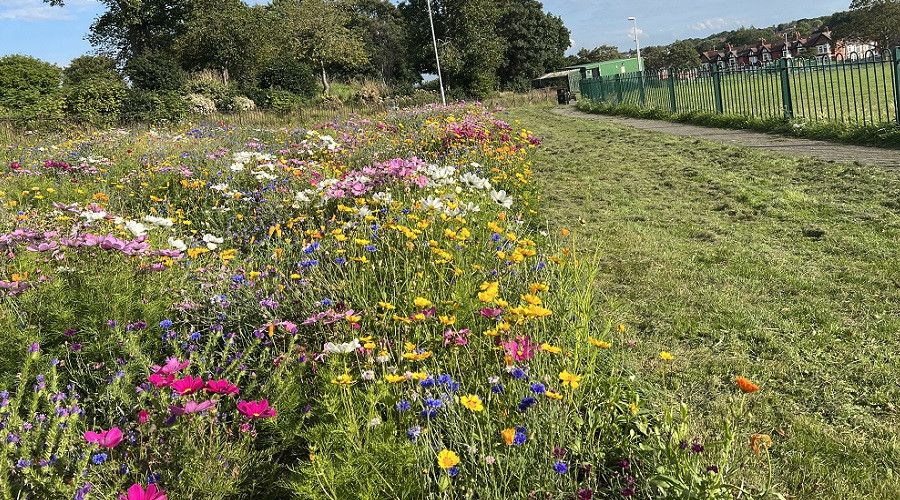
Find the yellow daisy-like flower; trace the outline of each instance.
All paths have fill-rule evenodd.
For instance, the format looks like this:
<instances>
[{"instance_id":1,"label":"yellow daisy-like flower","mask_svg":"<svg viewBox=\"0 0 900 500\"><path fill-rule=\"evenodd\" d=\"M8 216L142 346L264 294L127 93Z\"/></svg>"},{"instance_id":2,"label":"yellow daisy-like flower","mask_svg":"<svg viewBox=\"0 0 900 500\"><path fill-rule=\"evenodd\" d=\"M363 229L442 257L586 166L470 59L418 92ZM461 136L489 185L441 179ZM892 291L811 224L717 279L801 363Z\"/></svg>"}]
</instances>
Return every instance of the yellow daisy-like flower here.
<instances>
[{"instance_id":1,"label":"yellow daisy-like flower","mask_svg":"<svg viewBox=\"0 0 900 500\"><path fill-rule=\"evenodd\" d=\"M432 305L431 301L425 298L421 297L416 297L414 300L414 305L415 303L416 307L423 308L427 308L431 306Z\"/></svg>"},{"instance_id":2,"label":"yellow daisy-like flower","mask_svg":"<svg viewBox=\"0 0 900 500\"><path fill-rule=\"evenodd\" d=\"M599 348L604 349L609 349L612 345L611 343L595 339L589 336L589 340L591 344Z\"/></svg>"},{"instance_id":3,"label":"yellow daisy-like flower","mask_svg":"<svg viewBox=\"0 0 900 500\"><path fill-rule=\"evenodd\" d=\"M395 308L396 307L392 304L387 302L381 301L378 302L379 307L380 307L386 310L394 310Z\"/></svg>"},{"instance_id":4,"label":"yellow daisy-like flower","mask_svg":"<svg viewBox=\"0 0 900 500\"><path fill-rule=\"evenodd\" d=\"M660 356L663 360L668 361L672 361L675 357L670 353L666 351L662 351L661 353L660 351Z\"/></svg>"},{"instance_id":5,"label":"yellow daisy-like flower","mask_svg":"<svg viewBox=\"0 0 900 500\"><path fill-rule=\"evenodd\" d=\"M557 354L561 352L561 348L554 346L551 345L547 343L543 343L540 347L541 350L545 351L550 353Z\"/></svg>"},{"instance_id":6,"label":"yellow daisy-like flower","mask_svg":"<svg viewBox=\"0 0 900 500\"><path fill-rule=\"evenodd\" d=\"M441 469L448 469L455 466L460 462L460 458L455 452L448 450L444 449L438 454L437 459L438 464Z\"/></svg>"},{"instance_id":7,"label":"yellow daisy-like flower","mask_svg":"<svg viewBox=\"0 0 900 500\"><path fill-rule=\"evenodd\" d=\"M460 402L463 406L472 411L479 412L484 409L483 403L480 397L476 395L465 395L460 398Z\"/></svg>"},{"instance_id":8,"label":"yellow daisy-like flower","mask_svg":"<svg viewBox=\"0 0 900 500\"><path fill-rule=\"evenodd\" d=\"M563 398L562 394L559 393L551 390L547 390L544 394L549 398L552 399L559 400Z\"/></svg>"},{"instance_id":9,"label":"yellow daisy-like flower","mask_svg":"<svg viewBox=\"0 0 900 500\"><path fill-rule=\"evenodd\" d=\"M413 361L421 361L431 356L432 354L429 350L421 353L415 352L411 352L405 353L401 356L405 359Z\"/></svg>"},{"instance_id":10,"label":"yellow daisy-like flower","mask_svg":"<svg viewBox=\"0 0 900 500\"><path fill-rule=\"evenodd\" d=\"M578 387L583 376L569 373L567 370L563 370L559 375L559 378L562 382L564 386L569 386L574 389Z\"/></svg>"},{"instance_id":11,"label":"yellow daisy-like flower","mask_svg":"<svg viewBox=\"0 0 900 500\"><path fill-rule=\"evenodd\" d=\"M387 374L384 376L385 380L391 383L399 383L404 381L407 380L403 375Z\"/></svg>"},{"instance_id":12,"label":"yellow daisy-like flower","mask_svg":"<svg viewBox=\"0 0 900 500\"><path fill-rule=\"evenodd\" d=\"M345 373L331 380L331 383L336 385L347 386L351 385L356 382L350 375Z\"/></svg>"}]
</instances>

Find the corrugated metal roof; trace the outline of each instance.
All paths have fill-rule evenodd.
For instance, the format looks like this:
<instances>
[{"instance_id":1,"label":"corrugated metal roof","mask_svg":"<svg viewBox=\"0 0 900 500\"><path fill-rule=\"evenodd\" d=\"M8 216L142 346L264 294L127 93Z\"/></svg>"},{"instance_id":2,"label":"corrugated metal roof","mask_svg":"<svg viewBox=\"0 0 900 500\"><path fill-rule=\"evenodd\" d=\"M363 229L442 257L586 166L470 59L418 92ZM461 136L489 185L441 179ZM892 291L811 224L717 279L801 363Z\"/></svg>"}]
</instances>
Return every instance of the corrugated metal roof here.
<instances>
[{"instance_id":1,"label":"corrugated metal roof","mask_svg":"<svg viewBox=\"0 0 900 500\"><path fill-rule=\"evenodd\" d=\"M545 74L539 77L535 78L535 80L547 79L552 78L563 77L567 76L572 73L579 71L577 70L561 70L563 71L558 71Z\"/></svg>"}]
</instances>

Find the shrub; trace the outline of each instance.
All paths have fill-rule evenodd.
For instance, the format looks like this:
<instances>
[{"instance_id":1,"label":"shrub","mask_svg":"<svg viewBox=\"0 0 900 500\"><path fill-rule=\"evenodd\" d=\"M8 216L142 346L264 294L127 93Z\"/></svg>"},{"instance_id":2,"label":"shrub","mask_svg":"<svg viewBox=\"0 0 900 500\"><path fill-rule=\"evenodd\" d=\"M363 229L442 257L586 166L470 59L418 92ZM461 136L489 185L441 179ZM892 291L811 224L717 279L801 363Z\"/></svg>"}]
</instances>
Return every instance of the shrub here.
<instances>
[{"instance_id":1,"label":"shrub","mask_svg":"<svg viewBox=\"0 0 900 500\"><path fill-rule=\"evenodd\" d=\"M7 114L26 121L43 118L57 118L61 116L62 108L62 103L60 91L61 71L58 66L25 55L11 55L0 58L0 110L6 108Z\"/></svg>"},{"instance_id":2,"label":"shrub","mask_svg":"<svg viewBox=\"0 0 900 500\"><path fill-rule=\"evenodd\" d=\"M76 86L99 81L103 82L122 83L124 86L124 79L118 71L114 60L105 56L96 56L84 55L72 60L69 66L62 70L63 86Z\"/></svg>"},{"instance_id":3,"label":"shrub","mask_svg":"<svg viewBox=\"0 0 900 500\"><path fill-rule=\"evenodd\" d=\"M231 98L231 102L228 110L235 112L244 112L253 111L256 109L256 105L253 100L245 96L235 96Z\"/></svg>"},{"instance_id":4,"label":"shrub","mask_svg":"<svg viewBox=\"0 0 900 500\"><path fill-rule=\"evenodd\" d=\"M289 91L277 89L272 89L260 92L257 102L264 109L271 111L283 113L293 111L300 108L303 103L303 99Z\"/></svg>"},{"instance_id":5,"label":"shrub","mask_svg":"<svg viewBox=\"0 0 900 500\"><path fill-rule=\"evenodd\" d=\"M122 117L125 121L156 123L177 121L183 118L188 112L187 104L177 92L154 92L138 89L128 89L123 107Z\"/></svg>"},{"instance_id":6,"label":"shrub","mask_svg":"<svg viewBox=\"0 0 900 500\"><path fill-rule=\"evenodd\" d=\"M215 113L217 110L216 104L212 99L201 94L192 93L187 95L183 98L187 104L189 110L193 113L202 115Z\"/></svg>"},{"instance_id":7,"label":"shrub","mask_svg":"<svg viewBox=\"0 0 900 500\"><path fill-rule=\"evenodd\" d=\"M186 84L187 78L186 73L169 55L159 52L148 52L129 60L125 67L125 72L134 88L152 91L174 91L179 90Z\"/></svg>"},{"instance_id":8,"label":"shrub","mask_svg":"<svg viewBox=\"0 0 900 500\"><path fill-rule=\"evenodd\" d=\"M88 81L74 86L68 86L64 88L65 100L65 113L78 120L96 124L104 124L113 123L118 120L127 91L124 82L106 81Z\"/></svg>"},{"instance_id":9,"label":"shrub","mask_svg":"<svg viewBox=\"0 0 900 500\"><path fill-rule=\"evenodd\" d=\"M291 57L282 56L272 60L259 72L259 88L264 89L275 89L287 91L302 97L309 98L315 96L318 90L318 86L316 76L310 67Z\"/></svg>"}]
</instances>

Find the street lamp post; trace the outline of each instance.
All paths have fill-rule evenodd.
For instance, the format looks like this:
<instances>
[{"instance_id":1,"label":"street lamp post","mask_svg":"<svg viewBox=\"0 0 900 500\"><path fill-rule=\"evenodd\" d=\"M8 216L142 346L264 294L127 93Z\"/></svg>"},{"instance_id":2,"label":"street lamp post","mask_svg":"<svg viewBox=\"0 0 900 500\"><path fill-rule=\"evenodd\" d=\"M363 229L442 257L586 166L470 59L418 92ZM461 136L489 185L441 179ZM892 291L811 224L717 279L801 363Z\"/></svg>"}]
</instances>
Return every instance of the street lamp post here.
<instances>
[{"instance_id":1,"label":"street lamp post","mask_svg":"<svg viewBox=\"0 0 900 500\"><path fill-rule=\"evenodd\" d=\"M430 0L426 0L428 10L429 18L430 25L431 29L436 60L437 74L438 74L440 91L443 105L446 106L446 101L443 84L438 52L434 27Z\"/></svg>"},{"instance_id":2,"label":"street lamp post","mask_svg":"<svg viewBox=\"0 0 900 500\"><path fill-rule=\"evenodd\" d=\"M628 17L628 21L629 20L633 22L634 37L635 39L639 71L642 72L643 70L643 65L641 60L639 40L638 39L638 33L636 25L636 17Z\"/></svg>"}]
</instances>

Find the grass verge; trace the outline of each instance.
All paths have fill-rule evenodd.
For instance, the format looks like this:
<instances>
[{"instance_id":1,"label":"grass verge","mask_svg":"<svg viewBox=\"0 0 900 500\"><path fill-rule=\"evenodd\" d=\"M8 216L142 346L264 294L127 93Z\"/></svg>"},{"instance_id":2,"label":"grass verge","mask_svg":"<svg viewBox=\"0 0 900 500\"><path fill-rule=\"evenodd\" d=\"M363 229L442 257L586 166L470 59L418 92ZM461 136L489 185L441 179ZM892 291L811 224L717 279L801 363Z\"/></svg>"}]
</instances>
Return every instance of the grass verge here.
<instances>
[{"instance_id":1,"label":"grass verge","mask_svg":"<svg viewBox=\"0 0 900 500\"><path fill-rule=\"evenodd\" d=\"M534 163L551 219L561 226L581 223L604 253L596 286L617 299L638 353L632 366L635 376L670 405L684 400L692 406L698 435L715 436L732 403L729 387L736 375L748 376L763 387L750 409L751 431L771 435L776 487L786 494L807 498L893 498L900 494L900 413L896 407L900 392L897 377L900 353L900 172L796 158L687 138L666 136L619 125L557 116L544 107L515 108L509 114L546 140ZM751 480L767 473L748 462L742 473ZM662 349L676 356L671 366L658 359Z\"/></svg>"},{"instance_id":2,"label":"grass verge","mask_svg":"<svg viewBox=\"0 0 900 500\"><path fill-rule=\"evenodd\" d=\"M771 119L763 119L746 116L695 112L675 113L657 108L648 109L637 106L600 104L589 100L579 101L577 106L579 110L592 113L671 121L719 128L746 129L812 139L889 148L900 148L900 124L857 125L840 122L812 122L801 120Z\"/></svg>"}]
</instances>

